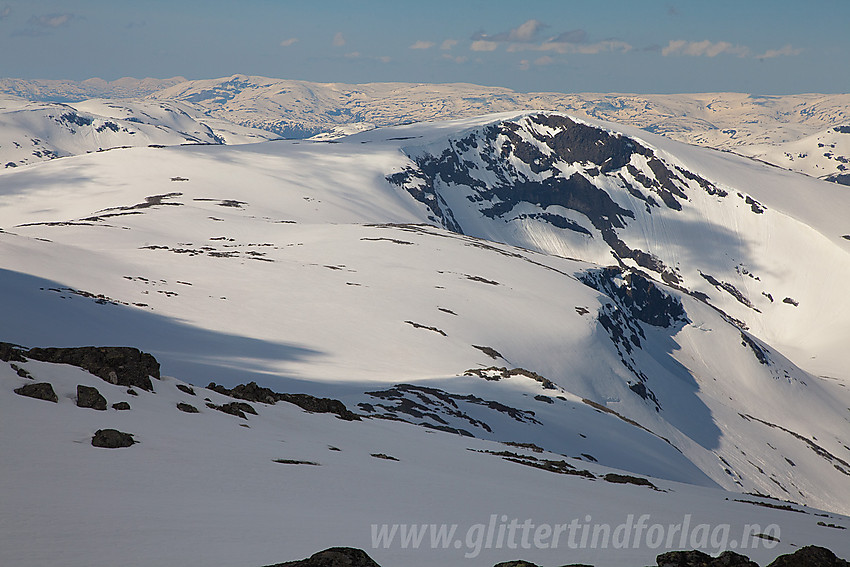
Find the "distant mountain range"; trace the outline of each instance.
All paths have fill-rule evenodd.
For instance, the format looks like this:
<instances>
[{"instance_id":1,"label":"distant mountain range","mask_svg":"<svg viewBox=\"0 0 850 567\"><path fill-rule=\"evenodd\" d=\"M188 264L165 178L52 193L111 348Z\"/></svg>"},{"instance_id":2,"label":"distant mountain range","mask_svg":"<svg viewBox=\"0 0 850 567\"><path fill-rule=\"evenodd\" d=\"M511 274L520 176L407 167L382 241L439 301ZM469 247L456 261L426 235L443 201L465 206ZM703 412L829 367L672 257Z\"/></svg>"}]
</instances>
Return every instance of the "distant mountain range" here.
<instances>
[{"instance_id":1,"label":"distant mountain range","mask_svg":"<svg viewBox=\"0 0 850 567\"><path fill-rule=\"evenodd\" d=\"M44 80L5 78L0 78L0 93L14 96L33 101L60 102L77 102L92 98L138 98L146 96L164 88L187 81L184 77L176 77L169 79L158 79L152 78L138 79L126 77L111 81L107 81L97 78L88 79L83 81L61 80Z\"/></svg>"},{"instance_id":2,"label":"distant mountain range","mask_svg":"<svg viewBox=\"0 0 850 567\"><path fill-rule=\"evenodd\" d=\"M189 81L166 88L149 96L158 100L177 100L194 104L208 112L247 126L262 128L292 137L324 133L351 124L378 126L465 117L497 112L524 110L543 110L565 112L634 126L681 141L719 148L728 148L744 144L786 142L850 120L850 95L818 95L759 96L736 93L680 94L672 95L520 93L508 89L465 84L431 84L379 83L358 85L316 83L235 75L229 78Z\"/></svg>"},{"instance_id":3,"label":"distant mountain range","mask_svg":"<svg viewBox=\"0 0 850 567\"><path fill-rule=\"evenodd\" d=\"M144 98L169 104L181 103L184 110L191 109L204 116L267 131L282 137L331 139L373 128L413 122L451 119L505 111L534 110L556 111L634 126L684 142L753 156L778 166L842 183L850 182L843 167L850 151L835 151L832 158L802 161L784 156L821 155L816 138L836 127L850 127L850 94L814 94L763 96L735 93L677 94L672 95L521 93L504 88L464 84L375 83L365 84L318 83L239 75L224 78L186 81L182 76L169 79L121 79L111 82L95 79L80 82L40 80L0 79L0 93L30 100L74 103L90 98ZM770 151L776 144L791 144L787 150Z\"/></svg>"}]
</instances>

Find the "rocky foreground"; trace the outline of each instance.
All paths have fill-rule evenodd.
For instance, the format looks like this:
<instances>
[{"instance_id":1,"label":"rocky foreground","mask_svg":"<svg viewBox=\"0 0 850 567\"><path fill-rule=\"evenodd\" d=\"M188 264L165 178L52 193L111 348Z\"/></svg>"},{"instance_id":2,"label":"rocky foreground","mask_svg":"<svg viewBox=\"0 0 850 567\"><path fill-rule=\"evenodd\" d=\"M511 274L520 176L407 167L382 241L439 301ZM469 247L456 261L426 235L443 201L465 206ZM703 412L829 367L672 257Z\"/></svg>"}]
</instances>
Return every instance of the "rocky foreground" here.
<instances>
[{"instance_id":1,"label":"rocky foreground","mask_svg":"<svg viewBox=\"0 0 850 567\"><path fill-rule=\"evenodd\" d=\"M723 551L717 558L696 550L691 551L673 551L658 555L656 559L657 567L758 567L758 564L743 555L730 551ZM276 564L268 567L381 567L364 550L340 547L327 549L319 552L306 559ZM828 549L816 546L807 546L791 554L781 555L766 567L843 567L850 566L850 562L837 557ZM538 567L536 564L522 560L514 560L497 564L493 567ZM577 564L562 565L562 567L583 567Z\"/></svg>"}]
</instances>

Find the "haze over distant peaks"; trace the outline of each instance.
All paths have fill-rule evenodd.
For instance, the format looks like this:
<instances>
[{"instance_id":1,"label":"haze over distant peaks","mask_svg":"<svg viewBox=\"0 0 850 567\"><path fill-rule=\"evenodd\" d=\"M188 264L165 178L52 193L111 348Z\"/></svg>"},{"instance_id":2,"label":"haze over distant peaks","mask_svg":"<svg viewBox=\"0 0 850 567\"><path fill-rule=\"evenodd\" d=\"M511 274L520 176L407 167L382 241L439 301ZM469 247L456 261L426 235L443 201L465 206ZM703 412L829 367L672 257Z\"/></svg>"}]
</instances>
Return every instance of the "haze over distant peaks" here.
<instances>
[{"instance_id":1,"label":"haze over distant peaks","mask_svg":"<svg viewBox=\"0 0 850 567\"><path fill-rule=\"evenodd\" d=\"M5 78L0 79L0 93L16 96L35 101L75 102L91 98L133 98L146 96L164 88L187 81L185 77L178 76L167 79L150 78L138 79L130 77L119 78L113 81L108 81L98 78L93 78L82 81L41 79L27 79Z\"/></svg>"}]
</instances>

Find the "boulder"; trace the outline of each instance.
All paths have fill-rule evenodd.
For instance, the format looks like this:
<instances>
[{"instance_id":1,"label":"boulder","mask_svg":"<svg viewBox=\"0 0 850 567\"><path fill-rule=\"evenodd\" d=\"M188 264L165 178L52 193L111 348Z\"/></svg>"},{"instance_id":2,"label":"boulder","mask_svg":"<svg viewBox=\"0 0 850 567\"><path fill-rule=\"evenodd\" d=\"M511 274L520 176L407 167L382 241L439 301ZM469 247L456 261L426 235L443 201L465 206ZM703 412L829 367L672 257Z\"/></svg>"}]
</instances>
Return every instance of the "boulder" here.
<instances>
[{"instance_id":1,"label":"boulder","mask_svg":"<svg viewBox=\"0 0 850 567\"><path fill-rule=\"evenodd\" d=\"M14 390L15 393L24 396L58 403L58 398L50 383L36 383L32 384L27 384Z\"/></svg>"},{"instance_id":2,"label":"boulder","mask_svg":"<svg viewBox=\"0 0 850 567\"><path fill-rule=\"evenodd\" d=\"M119 448L128 447L137 442L133 438L133 434L123 432L113 429L102 429L97 431L93 437L91 442L93 447L110 448Z\"/></svg>"},{"instance_id":3,"label":"boulder","mask_svg":"<svg viewBox=\"0 0 850 567\"><path fill-rule=\"evenodd\" d=\"M83 385L77 385L77 399L76 403L78 407L84 408L88 408L102 411L107 409L107 400L96 388Z\"/></svg>"}]
</instances>

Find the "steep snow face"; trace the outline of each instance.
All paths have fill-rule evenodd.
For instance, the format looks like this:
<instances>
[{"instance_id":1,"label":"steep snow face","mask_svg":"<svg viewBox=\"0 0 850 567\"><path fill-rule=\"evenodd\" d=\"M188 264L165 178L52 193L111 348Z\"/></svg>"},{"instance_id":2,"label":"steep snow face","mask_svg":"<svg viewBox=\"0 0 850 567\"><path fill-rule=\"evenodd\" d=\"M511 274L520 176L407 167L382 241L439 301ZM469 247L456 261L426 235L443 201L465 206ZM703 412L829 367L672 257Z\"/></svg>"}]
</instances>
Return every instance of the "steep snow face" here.
<instances>
[{"instance_id":1,"label":"steep snow face","mask_svg":"<svg viewBox=\"0 0 850 567\"><path fill-rule=\"evenodd\" d=\"M167 102L92 100L72 104L27 102L19 99L0 99L0 165L6 169L63 157L118 148L152 145L247 143L272 139L274 135L264 131L256 131L218 119L209 119L184 105Z\"/></svg>"},{"instance_id":2,"label":"steep snow face","mask_svg":"<svg viewBox=\"0 0 850 567\"><path fill-rule=\"evenodd\" d=\"M2 173L0 216L4 296L17 298L3 317L3 339L29 346L128 344L155 354L168 373L197 384L255 381L279 389L333 393L361 412L495 440L529 441L564 454L586 453L601 464L678 481L760 493L838 510L850 510L846 489L850 457L844 438L850 404L845 383L818 378L799 369L808 359L787 357L751 323L752 334L735 324L737 299L724 283L735 268L710 254L719 226L734 232L736 242L757 242L764 233L787 227L786 248L758 261L812 265L845 252L828 235L844 202L837 198L829 212L804 208L791 217L785 199L794 197L788 175L727 155L717 154L562 116L536 115L490 117L367 132L333 144L284 141L266 144L135 149L82 156ZM747 270L766 282L794 285L824 309L831 307L841 325L840 293L812 280L805 288L779 269ZM801 324L788 329L788 343L823 340L810 320L800 317ZM835 337L810 352L843 358ZM797 258L788 241L810 248L809 258ZM437 220L453 230L421 224Z\"/></svg>"},{"instance_id":3,"label":"steep snow face","mask_svg":"<svg viewBox=\"0 0 850 567\"><path fill-rule=\"evenodd\" d=\"M609 124L584 122L557 114L535 114L470 129L459 135L403 142L414 163L387 178L419 201L429 219L451 230L560 256L579 258L603 265L610 263L641 270L704 301L818 374L848 378L840 344L850 332L850 300L837 289L850 275L848 224L835 214L850 207L850 196L825 184L769 171L763 166L686 147L641 132L619 133Z\"/></svg>"},{"instance_id":4,"label":"steep snow face","mask_svg":"<svg viewBox=\"0 0 850 567\"><path fill-rule=\"evenodd\" d=\"M745 145L735 149L736 153L752 157L780 167L844 185L850 185L850 125L832 127L825 131L791 142L780 144Z\"/></svg>"}]
</instances>

